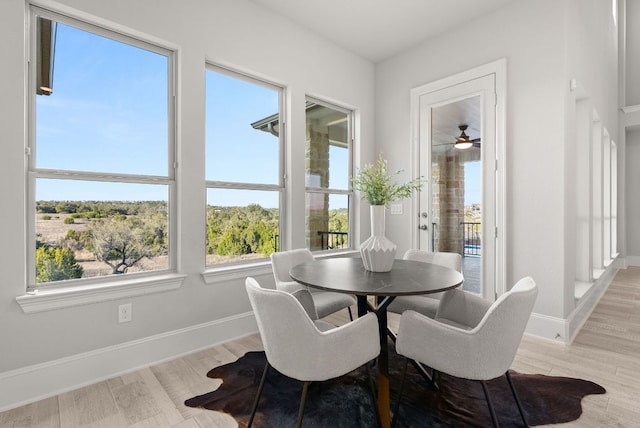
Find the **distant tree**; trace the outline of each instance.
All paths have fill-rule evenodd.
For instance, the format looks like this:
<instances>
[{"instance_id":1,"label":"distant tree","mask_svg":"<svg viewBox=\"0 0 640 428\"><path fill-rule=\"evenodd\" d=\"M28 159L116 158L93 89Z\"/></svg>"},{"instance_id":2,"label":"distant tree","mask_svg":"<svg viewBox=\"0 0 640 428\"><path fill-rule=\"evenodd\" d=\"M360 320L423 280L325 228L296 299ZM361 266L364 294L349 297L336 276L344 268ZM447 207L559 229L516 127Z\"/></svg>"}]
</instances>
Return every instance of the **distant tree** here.
<instances>
[{"instance_id":1,"label":"distant tree","mask_svg":"<svg viewBox=\"0 0 640 428\"><path fill-rule=\"evenodd\" d=\"M251 253L251 246L247 243L245 234L246 224L240 221L232 222L225 230L220 238L217 248L217 255L242 255Z\"/></svg>"},{"instance_id":2,"label":"distant tree","mask_svg":"<svg viewBox=\"0 0 640 428\"><path fill-rule=\"evenodd\" d=\"M261 254L268 257L275 249L275 237L278 232L278 209L266 209L257 204L251 204L246 207L209 207L207 214L206 242L207 254L215 254L223 256L235 256L249 254Z\"/></svg>"},{"instance_id":3,"label":"distant tree","mask_svg":"<svg viewBox=\"0 0 640 428\"><path fill-rule=\"evenodd\" d=\"M245 230L245 240L251 249L251 253L259 253L267 256L275 251L275 235L277 231L277 225L271 225L264 219L258 222L251 222Z\"/></svg>"},{"instance_id":4,"label":"distant tree","mask_svg":"<svg viewBox=\"0 0 640 428\"><path fill-rule=\"evenodd\" d=\"M164 227L159 224L163 222L157 218L152 221L148 221L134 217L129 218L119 215L111 219L96 221L89 227L92 238L92 250L97 260L103 262L112 268L112 274L119 274L126 273L129 268L137 264L145 257L154 257L166 253L167 246L166 231L166 219L164 219Z\"/></svg>"},{"instance_id":5,"label":"distant tree","mask_svg":"<svg viewBox=\"0 0 640 428\"><path fill-rule=\"evenodd\" d=\"M85 230L79 231L73 229L69 229L66 234L63 240L61 245L65 248L69 249L73 251L80 251L85 248L93 248L91 234L89 230Z\"/></svg>"},{"instance_id":6,"label":"distant tree","mask_svg":"<svg viewBox=\"0 0 640 428\"><path fill-rule=\"evenodd\" d=\"M52 247L41 245L36 251L36 283L59 281L69 279L81 278L84 272L82 267L77 263L73 252L67 249L58 247Z\"/></svg>"},{"instance_id":7,"label":"distant tree","mask_svg":"<svg viewBox=\"0 0 640 428\"><path fill-rule=\"evenodd\" d=\"M55 201L37 201L36 204L36 212L41 213L43 213L52 214L57 212L55 207L56 203Z\"/></svg>"},{"instance_id":8,"label":"distant tree","mask_svg":"<svg viewBox=\"0 0 640 428\"><path fill-rule=\"evenodd\" d=\"M329 211L329 222L328 227L330 232L348 232L348 213L346 209L336 209Z\"/></svg>"},{"instance_id":9,"label":"distant tree","mask_svg":"<svg viewBox=\"0 0 640 428\"><path fill-rule=\"evenodd\" d=\"M74 213L76 212L78 207L78 203L77 202L69 201L59 201L56 205L56 212L59 213Z\"/></svg>"}]
</instances>

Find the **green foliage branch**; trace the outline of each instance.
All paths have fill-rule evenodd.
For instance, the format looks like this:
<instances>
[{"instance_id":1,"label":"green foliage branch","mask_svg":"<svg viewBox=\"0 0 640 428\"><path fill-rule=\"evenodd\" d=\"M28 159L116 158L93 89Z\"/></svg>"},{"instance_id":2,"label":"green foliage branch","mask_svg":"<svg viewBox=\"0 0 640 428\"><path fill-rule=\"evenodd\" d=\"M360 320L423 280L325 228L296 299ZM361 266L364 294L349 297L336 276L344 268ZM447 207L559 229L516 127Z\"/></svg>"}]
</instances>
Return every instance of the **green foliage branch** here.
<instances>
[{"instance_id":1,"label":"green foliage branch","mask_svg":"<svg viewBox=\"0 0 640 428\"><path fill-rule=\"evenodd\" d=\"M388 173L387 161L381 153L378 158L376 164L367 164L362 168L358 170L356 175L352 180L354 190L362 192L362 199L364 199L372 205L387 205L394 200L407 198L411 196L412 192L421 190L424 181L420 176L403 184L397 184L392 180L404 170L398 170L392 173Z\"/></svg>"},{"instance_id":2,"label":"green foliage branch","mask_svg":"<svg viewBox=\"0 0 640 428\"><path fill-rule=\"evenodd\" d=\"M81 278L84 271L82 267L77 263L74 255L71 250L59 247L53 247L45 245L41 245L36 251L36 282L39 283Z\"/></svg>"}]
</instances>

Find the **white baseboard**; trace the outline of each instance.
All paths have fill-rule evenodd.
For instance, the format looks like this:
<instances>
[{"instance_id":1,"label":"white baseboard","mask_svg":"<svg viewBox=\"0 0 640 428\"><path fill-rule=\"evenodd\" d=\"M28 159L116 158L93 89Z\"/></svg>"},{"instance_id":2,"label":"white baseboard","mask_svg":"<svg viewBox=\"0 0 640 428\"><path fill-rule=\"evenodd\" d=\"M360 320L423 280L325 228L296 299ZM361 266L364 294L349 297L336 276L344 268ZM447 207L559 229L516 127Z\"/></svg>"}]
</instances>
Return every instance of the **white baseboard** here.
<instances>
[{"instance_id":1,"label":"white baseboard","mask_svg":"<svg viewBox=\"0 0 640 428\"><path fill-rule=\"evenodd\" d=\"M257 326L253 312L248 312L234 316L121 344L63 358L6 372L0 374L0 412L27 404L146 367L244 336L257 332Z\"/></svg>"},{"instance_id":2,"label":"white baseboard","mask_svg":"<svg viewBox=\"0 0 640 428\"><path fill-rule=\"evenodd\" d=\"M576 307L569 315L566 319L533 313L527 326L525 333L531 335L536 336L563 344L570 345L573 340L591 314L593 310L613 280L618 270L623 267L624 263L621 259L617 258L607 267L584 295L580 298Z\"/></svg>"},{"instance_id":3,"label":"white baseboard","mask_svg":"<svg viewBox=\"0 0 640 428\"><path fill-rule=\"evenodd\" d=\"M626 266L640 266L640 256L628 256L628 254L625 258L625 262Z\"/></svg>"},{"instance_id":4,"label":"white baseboard","mask_svg":"<svg viewBox=\"0 0 640 428\"><path fill-rule=\"evenodd\" d=\"M594 283L589 289L578 301L576 307L567 319L568 325L568 335L569 341L566 343L570 344L588 319L596 306L612 282L619 269L623 267L624 263L621 259L615 259L612 263Z\"/></svg>"},{"instance_id":5,"label":"white baseboard","mask_svg":"<svg viewBox=\"0 0 640 428\"><path fill-rule=\"evenodd\" d=\"M558 318L536 313L532 313L525 331L526 334L539 337L562 344L568 343L566 339L568 336L568 324L566 319Z\"/></svg>"}]
</instances>

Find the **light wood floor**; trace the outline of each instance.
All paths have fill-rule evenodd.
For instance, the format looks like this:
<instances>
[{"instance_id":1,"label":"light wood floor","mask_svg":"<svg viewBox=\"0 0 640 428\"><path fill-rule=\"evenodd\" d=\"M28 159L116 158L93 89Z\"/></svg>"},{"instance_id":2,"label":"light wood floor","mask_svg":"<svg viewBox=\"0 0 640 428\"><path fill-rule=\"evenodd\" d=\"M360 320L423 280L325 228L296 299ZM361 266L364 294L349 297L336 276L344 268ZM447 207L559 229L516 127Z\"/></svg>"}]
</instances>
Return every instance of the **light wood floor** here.
<instances>
[{"instance_id":1,"label":"light wood floor","mask_svg":"<svg viewBox=\"0 0 640 428\"><path fill-rule=\"evenodd\" d=\"M216 412L184 407L184 399L210 391L218 386L219 381L206 378L206 372L215 366L231 362L248 351L262 349L259 336L253 335L126 375L5 412L0 414L0 428L17 427L45 427L156 428L160 427L201 428L236 427L231 417ZM619 272L611 286L571 346L564 346L525 336L512 368L521 372L577 377L594 381L606 388L608 394L587 396L583 401L583 414L579 420L560 426L588 428L619 427L640 427L640 301L640 268L629 268ZM347 320L346 312L333 318L338 324ZM397 317L390 313L390 324L397 323Z\"/></svg>"}]
</instances>

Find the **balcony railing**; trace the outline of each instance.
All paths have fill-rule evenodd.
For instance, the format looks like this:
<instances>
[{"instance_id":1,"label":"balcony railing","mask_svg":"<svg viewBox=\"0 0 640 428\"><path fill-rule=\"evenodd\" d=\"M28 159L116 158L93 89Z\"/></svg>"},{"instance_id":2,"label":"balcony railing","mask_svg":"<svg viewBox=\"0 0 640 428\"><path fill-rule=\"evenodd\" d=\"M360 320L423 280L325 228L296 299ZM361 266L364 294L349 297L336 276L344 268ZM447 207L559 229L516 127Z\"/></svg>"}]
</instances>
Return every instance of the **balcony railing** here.
<instances>
[{"instance_id":1,"label":"balcony railing","mask_svg":"<svg viewBox=\"0 0 640 428\"><path fill-rule=\"evenodd\" d=\"M326 250L348 248L348 232L319 231L318 231L318 235L321 236L321 249Z\"/></svg>"},{"instance_id":2,"label":"balcony railing","mask_svg":"<svg viewBox=\"0 0 640 428\"><path fill-rule=\"evenodd\" d=\"M463 256L480 256L482 247L481 244L481 222L462 222L463 236L462 235L464 251Z\"/></svg>"}]
</instances>

